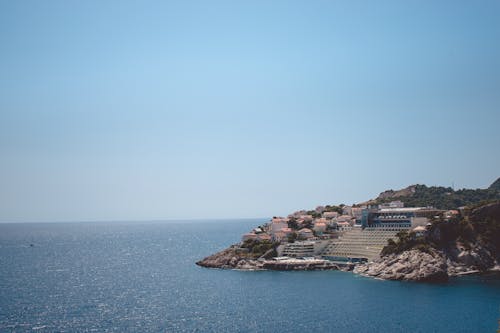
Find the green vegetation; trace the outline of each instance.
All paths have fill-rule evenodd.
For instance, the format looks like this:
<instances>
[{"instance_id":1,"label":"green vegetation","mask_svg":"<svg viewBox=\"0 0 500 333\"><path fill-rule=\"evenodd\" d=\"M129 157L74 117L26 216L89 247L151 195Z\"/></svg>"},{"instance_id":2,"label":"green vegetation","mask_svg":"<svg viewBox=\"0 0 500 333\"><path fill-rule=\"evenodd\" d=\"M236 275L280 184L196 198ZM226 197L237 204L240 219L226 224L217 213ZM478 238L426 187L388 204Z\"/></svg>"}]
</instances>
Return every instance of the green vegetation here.
<instances>
[{"instance_id":1,"label":"green vegetation","mask_svg":"<svg viewBox=\"0 0 500 333\"><path fill-rule=\"evenodd\" d=\"M497 256L500 260L500 201L488 204L472 209L470 212L468 220L474 229L480 241L486 244Z\"/></svg>"},{"instance_id":2,"label":"green vegetation","mask_svg":"<svg viewBox=\"0 0 500 333\"><path fill-rule=\"evenodd\" d=\"M338 215L342 215L343 211L344 204L342 204L338 206L334 205L326 205L325 208L325 212L336 212L340 214Z\"/></svg>"},{"instance_id":3,"label":"green vegetation","mask_svg":"<svg viewBox=\"0 0 500 333\"><path fill-rule=\"evenodd\" d=\"M293 230L298 230L299 228L299 226L296 219L294 218L290 218L287 224L289 225L287 226Z\"/></svg>"},{"instance_id":4,"label":"green vegetation","mask_svg":"<svg viewBox=\"0 0 500 333\"><path fill-rule=\"evenodd\" d=\"M423 237L416 237L415 233L399 232L397 241L390 239L380 254L385 255L395 253L400 253L407 250L416 249L424 252L428 252L432 249L443 250L448 250L456 248L458 242L467 249L471 249L475 245L479 244L490 251L496 258L500 258L500 201L497 202L468 208L463 215L459 215L448 219L443 216L431 219L432 223Z\"/></svg>"},{"instance_id":5,"label":"green vegetation","mask_svg":"<svg viewBox=\"0 0 500 333\"><path fill-rule=\"evenodd\" d=\"M321 213L318 213L318 212L314 210L311 210L306 212L307 215L311 215L313 218L317 218L321 217Z\"/></svg>"},{"instance_id":6,"label":"green vegetation","mask_svg":"<svg viewBox=\"0 0 500 333\"><path fill-rule=\"evenodd\" d=\"M244 241L242 245L240 246L243 248L247 248L249 252L248 252L251 257L254 258L258 258L262 256L268 252L269 250L273 250L269 255L269 257L273 257L277 255L275 249L278 244L273 242L264 240L265 241L262 241L249 239L245 241Z\"/></svg>"},{"instance_id":7,"label":"green vegetation","mask_svg":"<svg viewBox=\"0 0 500 333\"><path fill-rule=\"evenodd\" d=\"M404 231L400 231L397 235L398 239L399 240L395 241L389 238L387 246L384 247L381 253L381 255L397 254L409 250L416 249L427 253L431 253L431 246L426 240L424 236L417 237L415 233L411 232Z\"/></svg>"},{"instance_id":8,"label":"green vegetation","mask_svg":"<svg viewBox=\"0 0 500 333\"><path fill-rule=\"evenodd\" d=\"M296 232L293 232L289 234L288 237L288 242L290 243L294 243L297 238L298 237Z\"/></svg>"},{"instance_id":9,"label":"green vegetation","mask_svg":"<svg viewBox=\"0 0 500 333\"><path fill-rule=\"evenodd\" d=\"M415 192L406 196L394 196L382 199L378 199L373 202L373 204L379 204L397 200L403 201L406 207L421 207L432 206L438 209L455 209L459 207L477 204L478 203L500 199L500 189L496 188L500 186L500 181L498 180L487 189L463 189L455 191L449 187L435 187L437 186L428 187L424 185L415 185Z\"/></svg>"},{"instance_id":10,"label":"green vegetation","mask_svg":"<svg viewBox=\"0 0 500 333\"><path fill-rule=\"evenodd\" d=\"M311 228L313 227L313 223L312 221L308 221L303 223L300 225L298 223L296 219L294 218L290 218L287 224L289 225L287 226L293 230L298 230L302 228Z\"/></svg>"}]
</instances>

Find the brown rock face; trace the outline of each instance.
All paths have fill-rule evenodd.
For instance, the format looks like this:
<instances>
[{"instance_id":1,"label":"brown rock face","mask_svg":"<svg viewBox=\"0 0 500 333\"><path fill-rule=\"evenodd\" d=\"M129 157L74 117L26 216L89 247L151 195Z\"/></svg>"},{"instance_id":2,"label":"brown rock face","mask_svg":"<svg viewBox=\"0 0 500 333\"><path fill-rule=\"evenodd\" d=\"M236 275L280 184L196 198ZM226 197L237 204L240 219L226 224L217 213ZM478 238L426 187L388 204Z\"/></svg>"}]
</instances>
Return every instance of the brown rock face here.
<instances>
[{"instance_id":1,"label":"brown rock face","mask_svg":"<svg viewBox=\"0 0 500 333\"><path fill-rule=\"evenodd\" d=\"M379 195L377 199L386 199L391 198L402 197L411 196L414 192L415 194L415 185L413 185L406 188L399 190L393 191L395 190L388 190L381 193Z\"/></svg>"},{"instance_id":2,"label":"brown rock face","mask_svg":"<svg viewBox=\"0 0 500 333\"><path fill-rule=\"evenodd\" d=\"M421 252L416 250L407 251L397 255L390 255L382 258L375 262L366 264L359 265L354 269L354 273L372 277L391 280L399 280L429 282L440 282L448 280L448 276L446 260L445 256L439 253L430 254Z\"/></svg>"},{"instance_id":3,"label":"brown rock face","mask_svg":"<svg viewBox=\"0 0 500 333\"><path fill-rule=\"evenodd\" d=\"M497 203L493 203L485 205L473 210L470 217L471 221L474 222L484 220L487 218L491 218L498 222L499 220L500 222L500 202L495 202Z\"/></svg>"},{"instance_id":4,"label":"brown rock face","mask_svg":"<svg viewBox=\"0 0 500 333\"><path fill-rule=\"evenodd\" d=\"M406 251L399 254L394 254L383 257L373 262L359 265L354 268L354 273L360 274L366 276L392 280L401 280L425 282L440 282L447 281L450 276L457 276L467 274L483 272L493 267L496 263L492 258L490 253L483 248L477 247L467 250L462 249L457 253L450 256L450 254L435 250L430 254L415 250Z\"/></svg>"}]
</instances>

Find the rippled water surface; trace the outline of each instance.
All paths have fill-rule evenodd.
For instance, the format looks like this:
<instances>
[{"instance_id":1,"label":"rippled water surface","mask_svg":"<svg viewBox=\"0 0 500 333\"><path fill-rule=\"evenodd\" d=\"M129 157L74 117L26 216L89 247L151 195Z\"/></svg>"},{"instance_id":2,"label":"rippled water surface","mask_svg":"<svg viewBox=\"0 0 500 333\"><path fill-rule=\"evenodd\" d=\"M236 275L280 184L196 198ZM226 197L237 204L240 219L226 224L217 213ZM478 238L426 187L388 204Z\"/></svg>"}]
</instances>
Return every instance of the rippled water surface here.
<instances>
[{"instance_id":1,"label":"rippled water surface","mask_svg":"<svg viewBox=\"0 0 500 333\"><path fill-rule=\"evenodd\" d=\"M489 276L455 279L447 284L417 284L374 280L336 271L318 272L249 272L206 269L195 266L193 262L238 240L241 234L265 220L227 220L223 221L199 221L72 223L0 224L0 332L288 332L495 332L500 318L500 278Z\"/></svg>"}]
</instances>

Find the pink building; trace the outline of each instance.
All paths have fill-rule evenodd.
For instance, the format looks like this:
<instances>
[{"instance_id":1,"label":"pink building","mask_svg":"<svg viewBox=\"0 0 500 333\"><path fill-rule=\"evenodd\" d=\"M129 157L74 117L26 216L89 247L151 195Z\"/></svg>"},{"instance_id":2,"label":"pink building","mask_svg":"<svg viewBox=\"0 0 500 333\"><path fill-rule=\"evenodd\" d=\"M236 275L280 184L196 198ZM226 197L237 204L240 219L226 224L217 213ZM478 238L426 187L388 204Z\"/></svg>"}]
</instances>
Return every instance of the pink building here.
<instances>
[{"instance_id":1,"label":"pink building","mask_svg":"<svg viewBox=\"0 0 500 333\"><path fill-rule=\"evenodd\" d=\"M298 237L304 239L309 239L314 237L314 234L312 230L307 228L303 228L298 231Z\"/></svg>"},{"instance_id":2,"label":"pink building","mask_svg":"<svg viewBox=\"0 0 500 333\"><path fill-rule=\"evenodd\" d=\"M313 230L317 233L321 233L325 232L327 227L326 223L320 222L316 222L313 228Z\"/></svg>"}]
</instances>

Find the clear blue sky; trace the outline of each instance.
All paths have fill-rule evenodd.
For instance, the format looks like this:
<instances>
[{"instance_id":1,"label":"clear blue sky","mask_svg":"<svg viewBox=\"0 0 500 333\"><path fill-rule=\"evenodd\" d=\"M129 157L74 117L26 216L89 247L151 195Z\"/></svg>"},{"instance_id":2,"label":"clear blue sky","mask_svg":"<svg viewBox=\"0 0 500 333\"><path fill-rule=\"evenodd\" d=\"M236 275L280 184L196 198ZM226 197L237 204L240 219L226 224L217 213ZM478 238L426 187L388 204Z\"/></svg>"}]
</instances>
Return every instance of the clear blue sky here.
<instances>
[{"instance_id":1,"label":"clear blue sky","mask_svg":"<svg viewBox=\"0 0 500 333\"><path fill-rule=\"evenodd\" d=\"M2 1L0 10L0 222L21 221L126 220L184 218L265 217L330 203L354 203L374 197L381 191L417 183L473 188L486 187L500 175L500 1L66 1Z\"/></svg>"}]
</instances>

